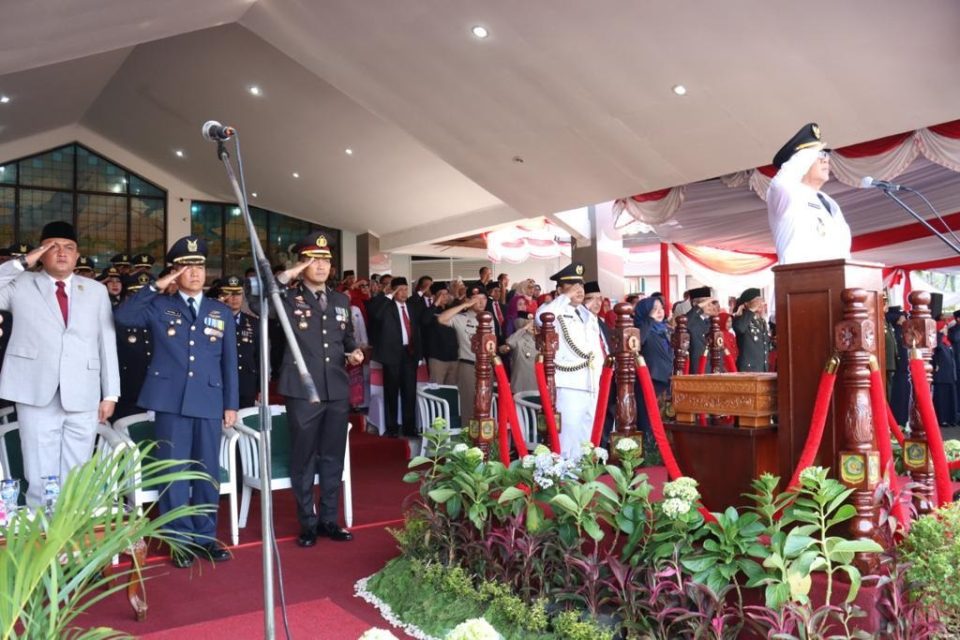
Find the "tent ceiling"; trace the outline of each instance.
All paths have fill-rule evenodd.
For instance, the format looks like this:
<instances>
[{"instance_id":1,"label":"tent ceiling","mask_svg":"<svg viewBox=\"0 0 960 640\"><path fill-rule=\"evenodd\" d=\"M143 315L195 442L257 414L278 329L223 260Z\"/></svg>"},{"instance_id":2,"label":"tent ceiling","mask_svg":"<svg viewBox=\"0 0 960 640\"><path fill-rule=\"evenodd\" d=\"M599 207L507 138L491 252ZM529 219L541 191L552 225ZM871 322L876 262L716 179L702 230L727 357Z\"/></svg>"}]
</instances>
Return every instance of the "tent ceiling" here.
<instances>
[{"instance_id":1,"label":"tent ceiling","mask_svg":"<svg viewBox=\"0 0 960 640\"><path fill-rule=\"evenodd\" d=\"M960 5L952 0L882 0L869 5L830 2L782 3L748 0L738 3L558 3L548 0L474 2L426 1L188 0L35 0L7 7L1 27L0 92L14 94L15 101L0 108L0 144L70 120L83 123L202 190L230 197L212 152L198 141L199 125L211 116L242 128L249 184L263 192L262 205L355 231L370 230L388 236L454 218L463 234L486 226L477 211L497 210L499 216L531 217L766 164L781 141L805 121L819 120L830 142L838 147L957 118ZM482 43L469 36L469 27L480 22L490 29L491 37ZM724 243L752 233L721 228ZM256 82L266 93L257 101L243 91ZM188 150L186 163L172 158L173 144ZM669 90L679 82L690 92L680 99ZM342 153L347 144L358 150L352 159ZM304 177L292 183L293 169Z\"/></svg>"}]
</instances>

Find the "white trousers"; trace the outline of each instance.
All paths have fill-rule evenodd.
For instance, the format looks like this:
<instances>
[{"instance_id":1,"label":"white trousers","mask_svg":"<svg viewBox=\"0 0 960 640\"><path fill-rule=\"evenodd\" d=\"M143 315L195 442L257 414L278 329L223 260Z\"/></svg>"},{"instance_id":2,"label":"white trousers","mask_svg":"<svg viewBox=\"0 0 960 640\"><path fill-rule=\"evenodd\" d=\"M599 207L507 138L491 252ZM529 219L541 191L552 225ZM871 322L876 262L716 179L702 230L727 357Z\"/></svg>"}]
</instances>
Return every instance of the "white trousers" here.
<instances>
[{"instance_id":1,"label":"white trousers","mask_svg":"<svg viewBox=\"0 0 960 640\"><path fill-rule=\"evenodd\" d=\"M62 408L59 389L49 404L41 407L17 403L16 408L19 427L25 479L29 485L26 496L27 505L31 507L41 506L43 498L42 476L58 475L62 485L69 471L90 459L92 455L96 434L98 411L68 412Z\"/></svg>"},{"instance_id":2,"label":"white trousers","mask_svg":"<svg viewBox=\"0 0 960 640\"><path fill-rule=\"evenodd\" d=\"M557 410L561 414L560 435L561 455L566 458L579 458L582 443L590 440L596 406L596 393L589 391L558 387L556 392L557 402Z\"/></svg>"}]
</instances>

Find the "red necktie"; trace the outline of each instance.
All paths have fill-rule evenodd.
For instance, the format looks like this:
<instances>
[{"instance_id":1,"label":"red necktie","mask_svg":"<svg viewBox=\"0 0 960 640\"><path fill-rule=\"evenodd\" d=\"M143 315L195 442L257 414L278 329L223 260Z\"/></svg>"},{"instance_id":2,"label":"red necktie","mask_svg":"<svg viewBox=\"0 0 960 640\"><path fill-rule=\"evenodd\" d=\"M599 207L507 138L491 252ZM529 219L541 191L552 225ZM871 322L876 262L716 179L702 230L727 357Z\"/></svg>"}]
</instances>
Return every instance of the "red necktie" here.
<instances>
[{"instance_id":1,"label":"red necktie","mask_svg":"<svg viewBox=\"0 0 960 640\"><path fill-rule=\"evenodd\" d=\"M407 336L408 342L406 346L408 352L413 352L413 343L412 328L409 317L407 313L405 304L401 304L401 312L403 321Z\"/></svg>"},{"instance_id":2,"label":"red necktie","mask_svg":"<svg viewBox=\"0 0 960 640\"><path fill-rule=\"evenodd\" d=\"M494 311L494 315L496 316L497 323L502 326L504 321L501 308L499 303L494 299L492 305Z\"/></svg>"},{"instance_id":3,"label":"red necktie","mask_svg":"<svg viewBox=\"0 0 960 640\"><path fill-rule=\"evenodd\" d=\"M62 315L65 327L68 322L68 299L65 290L65 283L62 281L56 281L56 296Z\"/></svg>"}]
</instances>

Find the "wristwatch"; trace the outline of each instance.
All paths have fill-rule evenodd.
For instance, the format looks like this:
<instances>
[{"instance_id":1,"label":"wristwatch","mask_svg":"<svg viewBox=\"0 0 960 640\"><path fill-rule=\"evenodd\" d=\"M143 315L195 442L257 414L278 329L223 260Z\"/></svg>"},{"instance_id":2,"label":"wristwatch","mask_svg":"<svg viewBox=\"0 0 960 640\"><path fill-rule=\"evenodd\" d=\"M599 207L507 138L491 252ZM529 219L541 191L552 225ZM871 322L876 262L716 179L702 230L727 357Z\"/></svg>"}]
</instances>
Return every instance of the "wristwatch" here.
<instances>
[{"instance_id":1,"label":"wristwatch","mask_svg":"<svg viewBox=\"0 0 960 640\"><path fill-rule=\"evenodd\" d=\"M18 261L23 268L24 270L28 270L30 268L29 265L28 261L25 254L23 255L18 256Z\"/></svg>"}]
</instances>

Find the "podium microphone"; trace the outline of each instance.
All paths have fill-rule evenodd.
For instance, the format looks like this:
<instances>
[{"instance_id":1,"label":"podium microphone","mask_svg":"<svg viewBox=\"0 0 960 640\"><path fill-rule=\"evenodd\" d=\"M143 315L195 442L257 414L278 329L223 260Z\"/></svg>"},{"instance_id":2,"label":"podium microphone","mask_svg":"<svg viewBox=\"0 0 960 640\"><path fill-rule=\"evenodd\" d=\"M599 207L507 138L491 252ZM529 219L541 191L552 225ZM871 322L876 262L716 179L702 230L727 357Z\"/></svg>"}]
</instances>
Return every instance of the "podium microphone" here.
<instances>
[{"instance_id":1,"label":"podium microphone","mask_svg":"<svg viewBox=\"0 0 960 640\"><path fill-rule=\"evenodd\" d=\"M888 191L898 191L902 189L906 189L906 187L886 181L881 180L877 180L869 176L865 176L860 183L860 188L879 188Z\"/></svg>"},{"instance_id":2,"label":"podium microphone","mask_svg":"<svg viewBox=\"0 0 960 640\"><path fill-rule=\"evenodd\" d=\"M201 132L204 139L211 141L223 142L234 136L237 131L232 127L222 125L219 121L211 120L203 124Z\"/></svg>"}]
</instances>

